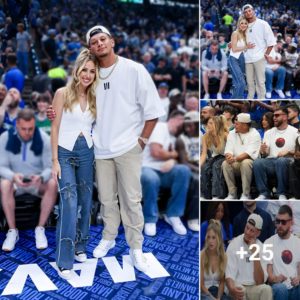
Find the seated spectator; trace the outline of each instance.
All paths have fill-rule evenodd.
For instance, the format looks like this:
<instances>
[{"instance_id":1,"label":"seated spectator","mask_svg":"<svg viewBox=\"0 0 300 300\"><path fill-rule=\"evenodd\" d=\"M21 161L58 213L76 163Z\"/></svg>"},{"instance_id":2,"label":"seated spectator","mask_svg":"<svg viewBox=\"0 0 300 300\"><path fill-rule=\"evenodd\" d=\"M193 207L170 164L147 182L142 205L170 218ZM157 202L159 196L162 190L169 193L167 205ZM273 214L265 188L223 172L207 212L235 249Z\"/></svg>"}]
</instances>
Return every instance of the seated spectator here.
<instances>
[{"instance_id":1,"label":"seated spectator","mask_svg":"<svg viewBox=\"0 0 300 300\"><path fill-rule=\"evenodd\" d=\"M191 179L187 196L187 202L186 206L185 215L189 229L195 231L199 231L199 111L190 111L184 115L184 128L183 132L179 137L176 142L176 149L178 152L178 163L184 164L188 166L192 172Z\"/></svg>"},{"instance_id":2,"label":"seated spectator","mask_svg":"<svg viewBox=\"0 0 300 300\"><path fill-rule=\"evenodd\" d=\"M241 177L242 185L242 193L240 200L250 200L250 189L252 178L252 169L253 161L258 157L260 144L260 136L256 129L251 128L251 122L250 115L246 113L239 113L235 123L235 130L230 131L227 140L225 150L225 160L222 165L223 172L229 193L225 200L233 200L237 198L237 186L235 176L237 175Z\"/></svg>"},{"instance_id":3,"label":"seated spectator","mask_svg":"<svg viewBox=\"0 0 300 300\"><path fill-rule=\"evenodd\" d=\"M40 93L44 93L47 91L51 92L51 80L47 73L48 73L49 69L49 62L47 59L43 59L40 61L41 69L42 73L37 75L33 78L32 89L32 90Z\"/></svg>"},{"instance_id":4,"label":"seated spectator","mask_svg":"<svg viewBox=\"0 0 300 300\"><path fill-rule=\"evenodd\" d=\"M16 228L15 213L15 196L27 193L35 195L42 195L40 218L37 226L35 232L36 245L37 249L44 249L48 247L48 243L45 234L45 225L56 200L57 194L57 186L55 181L51 176L51 157L50 140L49 136L35 127L35 119L34 112L29 109L24 109L18 113L16 124L16 130L12 128L0 136L0 151L1 153L0 160L1 192L2 206L9 229L2 247L2 251L12 251L16 243L19 239L18 229ZM21 149L27 149L27 151L21 151Z\"/></svg>"},{"instance_id":5,"label":"seated spectator","mask_svg":"<svg viewBox=\"0 0 300 300\"><path fill-rule=\"evenodd\" d=\"M152 56L150 52L145 52L142 58L143 62L142 63L147 70L151 75L151 77L155 69L156 68L154 64L151 60L152 60Z\"/></svg>"},{"instance_id":6,"label":"seated spectator","mask_svg":"<svg viewBox=\"0 0 300 300\"><path fill-rule=\"evenodd\" d=\"M228 130L226 126L226 121L224 116L215 116L208 119L207 130L202 139L202 151L200 159L201 173L201 196L207 199L223 199L226 195L227 190L222 171L221 170L221 166L225 158L224 151L227 139L228 134ZM208 152L209 152L211 156L207 160Z\"/></svg>"},{"instance_id":7,"label":"seated spectator","mask_svg":"<svg viewBox=\"0 0 300 300\"><path fill-rule=\"evenodd\" d=\"M253 213L257 214L258 215L262 218L263 222L261 233L258 239L263 243L265 240L274 234L275 230L270 214L268 213L264 210L257 206L255 201L244 201L243 204L243 209L234 217L233 224L233 233L234 237L241 235L244 231L248 217Z\"/></svg>"},{"instance_id":8,"label":"seated spectator","mask_svg":"<svg viewBox=\"0 0 300 300\"><path fill-rule=\"evenodd\" d=\"M226 85L228 77L227 66L227 60L226 56L223 51L220 51L218 41L214 40L210 44L209 48L202 53L202 67L203 85L205 93L204 99L208 100L210 96L209 93L209 81L213 78L220 80L219 91L218 89L217 98L218 100L222 99L222 93Z\"/></svg>"},{"instance_id":9,"label":"seated spectator","mask_svg":"<svg viewBox=\"0 0 300 300\"><path fill-rule=\"evenodd\" d=\"M52 102L52 100L50 94L51 93L42 93L44 94L40 94L37 99L37 111L35 115L36 121L36 127L50 135L51 129L51 121L47 118L47 114L46 113L49 106Z\"/></svg>"},{"instance_id":10,"label":"seated spectator","mask_svg":"<svg viewBox=\"0 0 300 300\"><path fill-rule=\"evenodd\" d=\"M166 113L165 115L159 118L159 121L164 122L166 122L168 118L169 114L169 112L170 100L168 96L169 88L168 84L165 82L161 82L158 86L158 93L160 98L162 102L162 104Z\"/></svg>"},{"instance_id":11,"label":"seated spectator","mask_svg":"<svg viewBox=\"0 0 300 300\"><path fill-rule=\"evenodd\" d=\"M203 249L209 220L212 219L218 220L221 224L222 228L222 238L224 245L225 249L226 248L233 237L233 231L232 224L230 223L228 206L227 202L221 201L213 201L208 204L207 212L206 217L206 221L202 222L201 225L201 230L200 234L201 242L201 248L199 249Z\"/></svg>"},{"instance_id":12,"label":"seated spectator","mask_svg":"<svg viewBox=\"0 0 300 300\"><path fill-rule=\"evenodd\" d=\"M298 129L300 129L299 113L300 111L299 106L296 104L290 104L286 106L286 107L288 111L288 121L289 125L290 125Z\"/></svg>"},{"instance_id":13,"label":"seated spectator","mask_svg":"<svg viewBox=\"0 0 300 300\"><path fill-rule=\"evenodd\" d=\"M24 87L25 77L21 70L17 67L17 57L14 53L10 53L7 57L8 70L7 71L4 75L4 83L7 88L7 89L16 88L21 94L22 92Z\"/></svg>"},{"instance_id":14,"label":"seated spectator","mask_svg":"<svg viewBox=\"0 0 300 300\"><path fill-rule=\"evenodd\" d=\"M294 162L292 162L289 166L289 192L292 196L293 197L289 199L292 200L300 199L300 188L299 190L300 182L300 137L297 137L295 145Z\"/></svg>"},{"instance_id":15,"label":"seated spectator","mask_svg":"<svg viewBox=\"0 0 300 300\"><path fill-rule=\"evenodd\" d=\"M267 269L268 275L268 282L271 284L273 293L274 300L300 299L300 290L299 279L300 273L299 269L300 263L300 239L292 234L291 232L293 221L293 213L291 208L287 205L282 205L279 209L275 220L276 230L276 234L272 236L267 240L265 241L265 245L270 248L271 245L272 259L268 261Z\"/></svg>"},{"instance_id":16,"label":"seated spectator","mask_svg":"<svg viewBox=\"0 0 300 300\"><path fill-rule=\"evenodd\" d=\"M261 300L272 300L272 290L270 286L265 284L267 277L267 273L265 261L262 257L263 253L263 245L258 238L260 236L263 224L262 218L258 215L253 213L248 217L246 225L244 229L244 233L233 239L229 245L226 252L227 256L227 263L225 275L226 281L230 296L234 299ZM259 250L255 255L256 260L249 259L257 249ZM241 250L245 250L246 254L242 256L238 255ZM253 244L259 245L257 247L253 247L251 251L249 247Z\"/></svg>"},{"instance_id":17,"label":"seated spectator","mask_svg":"<svg viewBox=\"0 0 300 300\"><path fill-rule=\"evenodd\" d=\"M221 300L229 300L230 298L226 296L224 292L225 282L225 272L227 260L222 239L221 223L218 220L210 219L205 238L205 244L204 248L201 252L201 259L200 257L201 264L200 268L201 292L201 299L204 300L220 299Z\"/></svg>"},{"instance_id":18,"label":"seated spectator","mask_svg":"<svg viewBox=\"0 0 300 300\"><path fill-rule=\"evenodd\" d=\"M282 58L282 57L277 48L277 45L275 45L269 55L266 65L265 73L266 79L266 98L270 99L272 96L273 82L273 78L276 78L277 80L276 84L275 91L281 99L285 99L285 96L283 92L286 73L286 70L284 66L281 66Z\"/></svg>"},{"instance_id":19,"label":"seated spectator","mask_svg":"<svg viewBox=\"0 0 300 300\"><path fill-rule=\"evenodd\" d=\"M260 135L262 140L263 140L265 133L265 132L274 127L273 112L265 112L261 120L261 127L258 131Z\"/></svg>"},{"instance_id":20,"label":"seated spectator","mask_svg":"<svg viewBox=\"0 0 300 300\"><path fill-rule=\"evenodd\" d=\"M169 73L171 76L171 80L169 81L170 89L177 88L181 91L183 91L185 76L184 78L185 72L185 71L183 67L180 64L179 58L177 54L176 53L172 53L170 56L170 60L171 60L169 68Z\"/></svg>"},{"instance_id":21,"label":"seated spectator","mask_svg":"<svg viewBox=\"0 0 300 300\"><path fill-rule=\"evenodd\" d=\"M160 83L165 82L169 84L172 79L172 77L170 73L170 70L167 65L167 60L165 57L161 56L158 60L158 64L153 73L153 79L157 87Z\"/></svg>"},{"instance_id":22,"label":"seated spectator","mask_svg":"<svg viewBox=\"0 0 300 300\"><path fill-rule=\"evenodd\" d=\"M178 153L175 149L175 137L182 129L184 120L183 113L179 111L175 111L170 115L168 123L158 122L154 129L147 145L144 150L143 163L141 179L143 198L143 209L145 224L144 231L146 235L152 236L156 235L156 223L158 219L158 206L157 204L159 191L161 187L171 189L171 196L168 201L166 212L164 216L165 221L171 225L173 229L177 234L184 235L187 233L186 229L180 219L184 213L191 174L190 168L185 165L175 163L178 157Z\"/></svg>"},{"instance_id":23,"label":"seated spectator","mask_svg":"<svg viewBox=\"0 0 300 300\"><path fill-rule=\"evenodd\" d=\"M230 132L232 130L235 128L234 125L234 121L236 117L237 112L235 108L227 105L223 108L223 116L225 117L226 121L226 126Z\"/></svg>"},{"instance_id":24,"label":"seated spectator","mask_svg":"<svg viewBox=\"0 0 300 300\"><path fill-rule=\"evenodd\" d=\"M199 60L198 56L194 55L190 58L190 62L189 67L186 68L184 77L183 88L183 93L187 93L189 91L198 91L199 89Z\"/></svg>"},{"instance_id":25,"label":"seated spectator","mask_svg":"<svg viewBox=\"0 0 300 300\"><path fill-rule=\"evenodd\" d=\"M284 106L275 110L273 118L274 120L274 127L266 132L262 144L260 148L260 152L263 158L260 158L254 161L253 165L253 169L256 185L260 195L255 200L264 200L270 198L270 189L268 185L268 177L272 176L276 176L277 182L276 194L279 196L279 200L285 200L287 199L286 195L288 191L288 167L291 161L291 158L294 153L295 145L295 141L298 135L297 129L289 125L288 124L288 111Z\"/></svg>"},{"instance_id":26,"label":"seated spectator","mask_svg":"<svg viewBox=\"0 0 300 300\"><path fill-rule=\"evenodd\" d=\"M201 130L202 134L204 134L206 133L206 129L208 121L211 117L215 115L215 113L216 113L214 108L210 106L205 106L201 109L200 116L201 126Z\"/></svg>"},{"instance_id":27,"label":"seated spectator","mask_svg":"<svg viewBox=\"0 0 300 300\"><path fill-rule=\"evenodd\" d=\"M21 96L20 92L15 88L10 88L12 89L9 89L7 94L3 102L0 107L0 134L5 131L16 125L16 119L17 115L21 108L20 109Z\"/></svg>"},{"instance_id":28,"label":"seated spectator","mask_svg":"<svg viewBox=\"0 0 300 300\"><path fill-rule=\"evenodd\" d=\"M187 112L192 111L199 111L199 98L197 94L198 93L187 93L185 97L184 108ZM199 116L200 118L200 115Z\"/></svg>"}]
</instances>

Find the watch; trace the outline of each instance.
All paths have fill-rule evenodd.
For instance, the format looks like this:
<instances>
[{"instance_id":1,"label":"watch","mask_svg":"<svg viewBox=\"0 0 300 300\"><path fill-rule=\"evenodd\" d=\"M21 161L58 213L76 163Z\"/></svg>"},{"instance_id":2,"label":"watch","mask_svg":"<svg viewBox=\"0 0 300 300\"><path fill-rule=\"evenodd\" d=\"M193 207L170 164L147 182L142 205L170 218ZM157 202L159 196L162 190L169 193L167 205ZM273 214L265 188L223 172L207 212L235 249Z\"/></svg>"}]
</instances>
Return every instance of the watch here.
<instances>
[{"instance_id":1,"label":"watch","mask_svg":"<svg viewBox=\"0 0 300 300\"><path fill-rule=\"evenodd\" d=\"M146 145L148 143L149 139L147 138L141 137L141 136L137 139L139 139Z\"/></svg>"}]
</instances>

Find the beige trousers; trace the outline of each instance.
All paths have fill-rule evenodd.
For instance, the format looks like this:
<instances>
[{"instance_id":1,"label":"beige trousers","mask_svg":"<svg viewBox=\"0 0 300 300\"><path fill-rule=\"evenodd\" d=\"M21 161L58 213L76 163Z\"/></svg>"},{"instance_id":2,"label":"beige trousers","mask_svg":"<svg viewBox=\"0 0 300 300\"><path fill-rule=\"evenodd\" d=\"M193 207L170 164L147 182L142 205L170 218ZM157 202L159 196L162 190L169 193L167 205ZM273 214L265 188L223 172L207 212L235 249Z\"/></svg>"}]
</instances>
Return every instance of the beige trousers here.
<instances>
[{"instance_id":1,"label":"beige trousers","mask_svg":"<svg viewBox=\"0 0 300 300\"><path fill-rule=\"evenodd\" d=\"M273 299L272 290L271 286L264 284L260 284L262 285L243 286L245 287L245 290L246 300L271 300Z\"/></svg>"},{"instance_id":2,"label":"beige trousers","mask_svg":"<svg viewBox=\"0 0 300 300\"><path fill-rule=\"evenodd\" d=\"M144 224L144 219L141 204L141 187L140 180L141 174L142 152L141 146L138 143L134 148L121 156L109 159L96 159L96 173L98 188L98 193L101 205L100 213L101 213L104 223L102 238L106 240L114 240L118 234L118 230L121 220L124 226L126 239L129 246L133 249L142 249L143 237L142 231Z\"/></svg>"},{"instance_id":3,"label":"beige trousers","mask_svg":"<svg viewBox=\"0 0 300 300\"><path fill-rule=\"evenodd\" d=\"M257 99L265 99L266 90L265 83L266 79L265 78L265 68L266 62L264 58L254 63L247 63L245 64L246 68L246 77L248 89L248 99L252 99L254 98L255 90L256 88L257 95Z\"/></svg>"},{"instance_id":4,"label":"beige trousers","mask_svg":"<svg viewBox=\"0 0 300 300\"><path fill-rule=\"evenodd\" d=\"M252 170L253 160L249 159L246 159L241 162L236 162L232 164L228 164L226 160L222 163L222 168L225 180L228 188L229 194L234 195L238 194L237 193L237 188L236 183L235 176L240 176L242 181L242 186L243 194L246 195L250 195L250 189L252 177Z\"/></svg>"}]
</instances>

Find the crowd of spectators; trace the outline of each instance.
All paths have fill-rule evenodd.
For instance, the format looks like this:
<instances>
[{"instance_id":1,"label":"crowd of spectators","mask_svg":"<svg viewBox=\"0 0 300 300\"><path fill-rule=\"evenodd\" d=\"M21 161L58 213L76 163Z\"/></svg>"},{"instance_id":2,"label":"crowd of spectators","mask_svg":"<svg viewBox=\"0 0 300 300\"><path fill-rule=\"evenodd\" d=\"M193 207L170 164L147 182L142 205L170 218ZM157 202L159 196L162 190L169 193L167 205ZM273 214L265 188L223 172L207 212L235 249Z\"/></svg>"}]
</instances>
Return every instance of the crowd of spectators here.
<instances>
[{"instance_id":1,"label":"crowd of spectators","mask_svg":"<svg viewBox=\"0 0 300 300\"><path fill-rule=\"evenodd\" d=\"M277 42L271 54L273 61L266 66L266 99L287 98L291 98L296 99L300 97L300 60L299 56L300 48L300 8L292 1L286 1L282 2L281 1L250 1L254 9L257 17L268 22L271 27ZM242 13L241 9L245 3L229 0L218 1L212 0L201 1L201 15L200 24L201 28L200 37L200 49L202 74L209 66L210 61L206 49L219 53L217 58L218 62L214 64L215 76L210 76L209 85L209 89L211 96L219 99L230 99L232 95L232 81L228 66L229 44L231 38L231 34L236 27L237 20ZM221 72L223 77L217 76ZM202 86L203 95L204 95L204 90ZM217 49L210 49L212 47Z\"/></svg>"},{"instance_id":2,"label":"crowd of spectators","mask_svg":"<svg viewBox=\"0 0 300 300\"><path fill-rule=\"evenodd\" d=\"M157 128L165 127L170 135L170 145L162 145L168 155L163 159L172 158L172 164L165 172L170 172L175 164L184 166L187 170L187 186L180 199L182 214L185 209L189 227L193 230L199 230L198 212L199 136L199 60L198 11L189 7L124 4L116 1L59 1L40 1L34 0L27 4L16 1L9 1L0 8L1 62L0 67L1 82L0 89L0 133L15 129L17 117L25 106L35 110L35 126L50 135L51 124L46 115L47 109L52 102L53 95L58 88L66 85L71 74L74 61L82 48L86 46L85 35L88 29L97 24L107 26L115 40L115 53L143 64L151 75L156 85L166 113ZM23 99L26 82L29 83L30 96ZM168 116L178 116L175 130ZM33 49L37 55L37 61L33 61L30 54ZM148 156L145 160L150 160L150 151L144 154ZM169 201L174 201L174 194L170 196ZM153 236L153 230L147 233ZM37 63L38 69L32 68ZM172 190L174 183L168 187Z\"/></svg>"}]
</instances>

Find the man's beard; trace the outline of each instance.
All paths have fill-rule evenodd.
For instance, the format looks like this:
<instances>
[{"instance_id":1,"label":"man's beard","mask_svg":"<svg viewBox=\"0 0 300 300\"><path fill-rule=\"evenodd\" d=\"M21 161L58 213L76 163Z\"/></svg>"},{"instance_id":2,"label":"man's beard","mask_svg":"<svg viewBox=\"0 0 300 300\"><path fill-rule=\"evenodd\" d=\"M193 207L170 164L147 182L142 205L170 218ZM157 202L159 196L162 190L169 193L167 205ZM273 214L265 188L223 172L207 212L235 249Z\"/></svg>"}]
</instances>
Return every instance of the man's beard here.
<instances>
[{"instance_id":1,"label":"man's beard","mask_svg":"<svg viewBox=\"0 0 300 300\"><path fill-rule=\"evenodd\" d=\"M278 236L281 238L283 238L287 236L290 230L291 229L286 229L288 230L283 231L280 233L277 231Z\"/></svg>"},{"instance_id":2,"label":"man's beard","mask_svg":"<svg viewBox=\"0 0 300 300\"><path fill-rule=\"evenodd\" d=\"M14 108L18 107L19 103L18 99L17 101L16 99L15 101L9 104L8 106L10 109L14 109Z\"/></svg>"}]
</instances>

